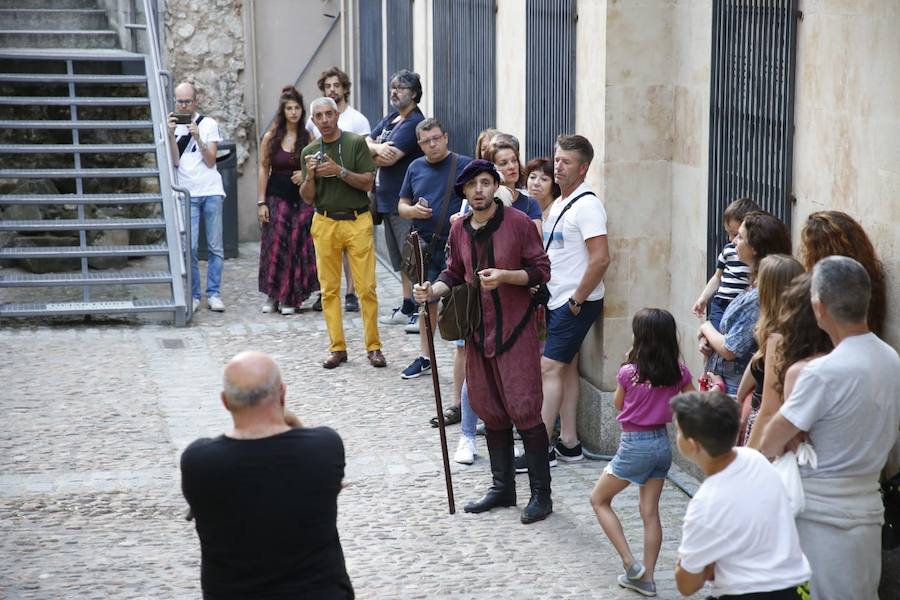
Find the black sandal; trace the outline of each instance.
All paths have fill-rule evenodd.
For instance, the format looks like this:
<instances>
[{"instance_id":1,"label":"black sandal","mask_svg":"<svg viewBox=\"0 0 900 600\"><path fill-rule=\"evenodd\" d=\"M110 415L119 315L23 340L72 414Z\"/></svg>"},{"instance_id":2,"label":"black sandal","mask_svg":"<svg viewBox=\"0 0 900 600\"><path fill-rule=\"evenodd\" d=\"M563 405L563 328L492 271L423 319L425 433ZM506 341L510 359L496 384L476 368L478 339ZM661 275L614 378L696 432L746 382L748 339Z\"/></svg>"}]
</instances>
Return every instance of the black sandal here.
<instances>
[{"instance_id":1,"label":"black sandal","mask_svg":"<svg viewBox=\"0 0 900 600\"><path fill-rule=\"evenodd\" d=\"M445 426L456 424L461 422L461 408L456 406L452 406L444 410L443 414ZM431 426L435 428L439 427L438 418L433 416L430 421Z\"/></svg>"}]
</instances>

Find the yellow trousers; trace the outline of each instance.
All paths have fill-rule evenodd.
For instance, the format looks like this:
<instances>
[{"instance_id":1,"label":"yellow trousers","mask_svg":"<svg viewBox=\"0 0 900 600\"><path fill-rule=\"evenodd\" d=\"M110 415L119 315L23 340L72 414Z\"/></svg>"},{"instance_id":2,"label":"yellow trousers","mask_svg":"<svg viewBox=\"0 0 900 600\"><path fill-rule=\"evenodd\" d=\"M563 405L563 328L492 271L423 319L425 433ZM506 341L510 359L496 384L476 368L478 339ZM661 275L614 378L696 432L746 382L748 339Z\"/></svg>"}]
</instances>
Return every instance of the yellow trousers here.
<instances>
[{"instance_id":1,"label":"yellow trousers","mask_svg":"<svg viewBox=\"0 0 900 600\"><path fill-rule=\"evenodd\" d=\"M363 322L366 351L381 349L377 319L378 309L375 274L375 248L372 215L368 212L359 215L355 220L334 220L318 213L314 215L311 228L316 254L316 261L321 293L323 311L331 343L330 352L346 351L346 340L344 335L340 289L342 273L342 254L346 250L352 276L359 302Z\"/></svg>"}]
</instances>

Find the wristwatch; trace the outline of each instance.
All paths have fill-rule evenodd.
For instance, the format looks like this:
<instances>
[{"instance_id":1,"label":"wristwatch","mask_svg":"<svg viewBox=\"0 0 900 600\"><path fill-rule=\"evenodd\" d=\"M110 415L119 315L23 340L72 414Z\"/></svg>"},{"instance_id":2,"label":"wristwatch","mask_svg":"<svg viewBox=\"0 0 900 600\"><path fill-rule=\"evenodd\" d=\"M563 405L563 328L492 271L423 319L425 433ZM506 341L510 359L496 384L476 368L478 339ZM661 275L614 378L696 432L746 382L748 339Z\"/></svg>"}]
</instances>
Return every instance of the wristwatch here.
<instances>
[{"instance_id":1,"label":"wristwatch","mask_svg":"<svg viewBox=\"0 0 900 600\"><path fill-rule=\"evenodd\" d=\"M569 304L577 308L578 308L582 307L583 303L578 303L580 302L575 301L573 297L570 297L568 300Z\"/></svg>"},{"instance_id":2,"label":"wristwatch","mask_svg":"<svg viewBox=\"0 0 900 600\"><path fill-rule=\"evenodd\" d=\"M348 174L348 173L347 169L342 167L338 175L338 176L341 180L345 179Z\"/></svg>"}]
</instances>

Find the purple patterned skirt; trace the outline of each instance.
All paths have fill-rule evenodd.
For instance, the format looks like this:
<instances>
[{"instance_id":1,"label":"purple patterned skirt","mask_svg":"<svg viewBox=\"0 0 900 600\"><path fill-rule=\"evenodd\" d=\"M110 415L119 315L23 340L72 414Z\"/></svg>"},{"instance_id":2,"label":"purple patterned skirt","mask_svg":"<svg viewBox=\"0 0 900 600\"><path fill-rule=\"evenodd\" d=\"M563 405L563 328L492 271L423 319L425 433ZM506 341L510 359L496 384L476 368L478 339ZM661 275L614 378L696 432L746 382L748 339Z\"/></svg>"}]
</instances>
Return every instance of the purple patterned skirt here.
<instances>
[{"instance_id":1,"label":"purple patterned skirt","mask_svg":"<svg viewBox=\"0 0 900 600\"><path fill-rule=\"evenodd\" d=\"M301 201L298 205L277 196L269 196L266 200L269 211L269 223L262 226L262 235L260 244L259 291L276 300L283 306L297 307L314 292L319 290L315 253L310 228L315 209Z\"/></svg>"}]
</instances>

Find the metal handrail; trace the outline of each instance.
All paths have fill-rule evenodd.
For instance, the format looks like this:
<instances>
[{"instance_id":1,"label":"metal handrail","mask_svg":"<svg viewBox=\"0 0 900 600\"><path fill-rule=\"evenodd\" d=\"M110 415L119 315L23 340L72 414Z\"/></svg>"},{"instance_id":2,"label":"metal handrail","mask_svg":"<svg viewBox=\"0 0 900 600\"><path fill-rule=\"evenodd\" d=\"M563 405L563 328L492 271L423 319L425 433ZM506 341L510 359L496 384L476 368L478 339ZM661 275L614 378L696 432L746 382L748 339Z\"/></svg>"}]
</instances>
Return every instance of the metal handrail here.
<instances>
[{"instance_id":1,"label":"metal handrail","mask_svg":"<svg viewBox=\"0 0 900 600\"><path fill-rule=\"evenodd\" d=\"M175 307L175 320L177 325L183 325L192 318L190 251L191 246L190 193L183 187L178 185L177 173L172 160L172 146L166 119L167 100L165 92L172 82L171 74L163 69L158 37L158 25L155 12L151 6L150 0L142 0L145 24L128 23L123 25L133 33L143 31L147 41L149 64L147 70L148 95L151 106L151 116L155 117L156 125L154 130L157 160L159 168L159 182L163 203L169 249L170 271L174 271L175 264L180 267L180 273L172 273L172 288ZM171 247L177 240L178 248ZM134 19L134 10L130 16Z\"/></svg>"}]
</instances>

